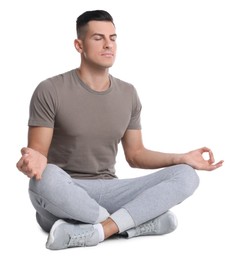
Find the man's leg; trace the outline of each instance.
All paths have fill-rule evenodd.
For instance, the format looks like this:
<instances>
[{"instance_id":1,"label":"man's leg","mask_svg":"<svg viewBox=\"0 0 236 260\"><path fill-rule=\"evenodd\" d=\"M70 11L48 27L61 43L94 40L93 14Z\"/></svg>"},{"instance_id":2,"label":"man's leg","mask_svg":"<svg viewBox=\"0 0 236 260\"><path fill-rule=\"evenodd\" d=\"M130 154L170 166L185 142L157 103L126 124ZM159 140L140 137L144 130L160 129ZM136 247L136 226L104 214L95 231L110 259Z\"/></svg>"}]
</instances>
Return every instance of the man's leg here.
<instances>
[{"instance_id":1,"label":"man's leg","mask_svg":"<svg viewBox=\"0 0 236 260\"><path fill-rule=\"evenodd\" d=\"M105 232L105 238L110 236L115 233L127 231L128 235L135 236L142 234L138 231L141 224L160 216L157 221L157 225L166 225L166 215L169 219L170 215L166 213L170 208L181 202L192 194L197 187L199 181L198 177L193 169L186 165L179 165L164 169L156 173L138 178L123 180L101 180L102 185L101 189L101 193L97 201L99 205L106 209L112 214L109 218L102 222L103 228ZM81 239L81 235L84 231L80 225L71 225L60 222L54 225L50 233L48 245L50 249L60 249L75 246L87 246L91 245L87 235L86 238ZM71 240L66 238L66 242L62 246L61 241L65 237L70 236L74 234ZM160 227L156 233L163 233L166 228ZM150 226L151 223L146 224ZM64 232L66 229L66 235ZM85 240L89 242L84 242Z\"/></svg>"},{"instance_id":2,"label":"man's leg","mask_svg":"<svg viewBox=\"0 0 236 260\"><path fill-rule=\"evenodd\" d=\"M117 224L120 233L132 228L134 228L148 221L152 220L166 212L174 206L180 203L193 194L199 183L199 179L194 169L187 165L178 165L176 166L168 167L155 173L145 176L133 179L119 180L104 180L105 186L103 189L105 192L101 196L99 204L107 209L111 214L110 218ZM170 217L170 214L166 214Z\"/></svg>"},{"instance_id":3,"label":"man's leg","mask_svg":"<svg viewBox=\"0 0 236 260\"><path fill-rule=\"evenodd\" d=\"M96 201L96 196L99 197L99 182L91 181L94 199L81 187L75 184L72 178L60 168L54 165L49 164L45 170L40 181L33 179L30 180L29 189L29 193L31 201L37 212L37 218L38 222L43 229L48 232L56 220L61 219L75 220L81 222L94 224L106 220L110 215L107 210L99 205Z\"/></svg>"}]
</instances>

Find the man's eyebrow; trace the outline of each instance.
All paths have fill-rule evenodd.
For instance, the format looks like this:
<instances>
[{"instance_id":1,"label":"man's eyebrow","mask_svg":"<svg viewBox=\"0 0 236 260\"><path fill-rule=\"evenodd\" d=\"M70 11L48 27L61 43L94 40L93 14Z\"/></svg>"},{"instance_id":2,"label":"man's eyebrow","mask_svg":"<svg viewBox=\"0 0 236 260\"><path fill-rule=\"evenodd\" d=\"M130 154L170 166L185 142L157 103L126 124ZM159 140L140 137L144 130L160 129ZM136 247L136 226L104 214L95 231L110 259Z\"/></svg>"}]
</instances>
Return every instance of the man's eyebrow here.
<instances>
[{"instance_id":1,"label":"man's eyebrow","mask_svg":"<svg viewBox=\"0 0 236 260\"><path fill-rule=\"evenodd\" d=\"M91 37L98 36L104 37L106 35L99 33L95 33L91 35ZM117 34L112 34L110 35L108 36L110 37L117 37Z\"/></svg>"}]
</instances>

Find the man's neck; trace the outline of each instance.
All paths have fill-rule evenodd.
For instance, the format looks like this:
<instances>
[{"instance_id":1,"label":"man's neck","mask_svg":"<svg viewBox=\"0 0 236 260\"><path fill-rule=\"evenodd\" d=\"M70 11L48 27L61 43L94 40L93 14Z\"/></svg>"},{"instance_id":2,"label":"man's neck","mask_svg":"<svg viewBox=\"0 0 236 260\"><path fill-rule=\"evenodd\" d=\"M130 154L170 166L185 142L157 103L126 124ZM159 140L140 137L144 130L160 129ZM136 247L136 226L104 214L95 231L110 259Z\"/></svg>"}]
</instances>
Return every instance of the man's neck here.
<instances>
[{"instance_id":1,"label":"man's neck","mask_svg":"<svg viewBox=\"0 0 236 260\"><path fill-rule=\"evenodd\" d=\"M106 91L110 86L110 82L108 69L106 70L97 71L93 71L85 69L82 68L84 67L81 67L77 69L80 78L84 83L92 89L99 92Z\"/></svg>"}]
</instances>

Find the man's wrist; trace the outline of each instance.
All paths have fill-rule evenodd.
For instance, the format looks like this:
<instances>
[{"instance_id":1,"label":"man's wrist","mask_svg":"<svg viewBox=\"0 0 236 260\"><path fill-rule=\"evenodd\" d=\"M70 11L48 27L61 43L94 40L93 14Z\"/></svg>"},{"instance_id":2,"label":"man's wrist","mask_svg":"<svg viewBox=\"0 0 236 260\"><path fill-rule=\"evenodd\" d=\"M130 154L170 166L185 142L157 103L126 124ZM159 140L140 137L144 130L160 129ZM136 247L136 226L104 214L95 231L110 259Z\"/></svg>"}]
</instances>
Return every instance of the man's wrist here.
<instances>
[{"instance_id":1,"label":"man's wrist","mask_svg":"<svg viewBox=\"0 0 236 260\"><path fill-rule=\"evenodd\" d=\"M181 164L185 164L186 162L186 160L185 155L187 154L175 154L174 158L173 159L173 164L176 165Z\"/></svg>"}]
</instances>

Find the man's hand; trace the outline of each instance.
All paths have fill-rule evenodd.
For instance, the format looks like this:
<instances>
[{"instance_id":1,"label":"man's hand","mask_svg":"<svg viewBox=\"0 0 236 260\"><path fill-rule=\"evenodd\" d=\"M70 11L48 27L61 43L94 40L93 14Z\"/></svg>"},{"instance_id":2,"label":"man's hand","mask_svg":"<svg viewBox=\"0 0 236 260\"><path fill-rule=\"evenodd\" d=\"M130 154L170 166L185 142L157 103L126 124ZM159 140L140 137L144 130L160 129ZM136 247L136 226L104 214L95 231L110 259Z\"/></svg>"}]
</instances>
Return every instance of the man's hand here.
<instances>
[{"instance_id":1,"label":"man's hand","mask_svg":"<svg viewBox=\"0 0 236 260\"><path fill-rule=\"evenodd\" d=\"M26 175L30 178L36 177L36 180L40 180L43 172L46 167L47 163L47 159L45 156L38 152L30 148L22 148L21 151L22 156L16 165L19 171L23 172Z\"/></svg>"},{"instance_id":2,"label":"man's hand","mask_svg":"<svg viewBox=\"0 0 236 260\"><path fill-rule=\"evenodd\" d=\"M224 161L222 160L216 163L215 162L214 156L212 150L206 147L203 147L196 150L192 151L189 152L184 155L184 159L185 163L189 165L198 170L202 170L211 171L216 169L222 166ZM208 154L208 159L204 159L203 154L206 153Z\"/></svg>"}]
</instances>

